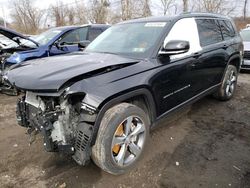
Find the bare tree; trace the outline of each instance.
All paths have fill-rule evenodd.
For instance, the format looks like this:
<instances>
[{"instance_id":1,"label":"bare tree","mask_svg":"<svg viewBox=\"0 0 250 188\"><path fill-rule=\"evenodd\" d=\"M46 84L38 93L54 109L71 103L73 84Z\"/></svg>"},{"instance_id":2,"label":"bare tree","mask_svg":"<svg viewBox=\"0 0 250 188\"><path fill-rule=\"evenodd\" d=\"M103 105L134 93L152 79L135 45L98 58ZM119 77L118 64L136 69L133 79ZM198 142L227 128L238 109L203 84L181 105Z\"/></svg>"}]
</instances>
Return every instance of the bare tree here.
<instances>
[{"instance_id":1,"label":"bare tree","mask_svg":"<svg viewBox=\"0 0 250 188\"><path fill-rule=\"evenodd\" d=\"M150 3L149 0L139 0L135 1L131 0L121 0L121 16L122 20L127 20L135 18L150 16L152 15L150 7Z\"/></svg>"},{"instance_id":2,"label":"bare tree","mask_svg":"<svg viewBox=\"0 0 250 188\"><path fill-rule=\"evenodd\" d=\"M92 23L106 23L107 21L108 13L108 9L110 6L110 4L108 0L91 0L90 3L89 7L90 7L88 11L89 19Z\"/></svg>"},{"instance_id":3,"label":"bare tree","mask_svg":"<svg viewBox=\"0 0 250 188\"><path fill-rule=\"evenodd\" d=\"M163 14L166 15L169 10L174 4L175 0L161 0L161 4L163 8Z\"/></svg>"},{"instance_id":4,"label":"bare tree","mask_svg":"<svg viewBox=\"0 0 250 188\"><path fill-rule=\"evenodd\" d=\"M199 1L195 2L194 9L195 11L206 12L216 13L229 15L231 13L234 11L235 11L237 5L237 1L225 0L197 0Z\"/></svg>"},{"instance_id":5,"label":"bare tree","mask_svg":"<svg viewBox=\"0 0 250 188\"><path fill-rule=\"evenodd\" d=\"M32 1L33 0L15 0L13 6L13 11L11 15L11 16L13 20L13 24L14 28L22 32L27 33L33 34L38 32L39 28L40 24L41 26L42 19L44 15L44 11L42 11L33 6Z\"/></svg>"},{"instance_id":6,"label":"bare tree","mask_svg":"<svg viewBox=\"0 0 250 188\"><path fill-rule=\"evenodd\" d=\"M247 8L248 0L244 0L243 14L244 21L245 19L246 21L247 12Z\"/></svg>"},{"instance_id":7,"label":"bare tree","mask_svg":"<svg viewBox=\"0 0 250 188\"><path fill-rule=\"evenodd\" d=\"M149 0L144 0L144 4L143 8L144 6L142 16L145 17L153 15L152 14L150 7L150 5Z\"/></svg>"},{"instance_id":8,"label":"bare tree","mask_svg":"<svg viewBox=\"0 0 250 188\"><path fill-rule=\"evenodd\" d=\"M75 22L77 24L83 24L88 23L87 12L87 10L85 6L84 1L79 1L75 0L75 8L74 6L75 12L75 19L76 17Z\"/></svg>"},{"instance_id":9,"label":"bare tree","mask_svg":"<svg viewBox=\"0 0 250 188\"><path fill-rule=\"evenodd\" d=\"M130 0L121 0L121 8L122 20L128 20L132 18L131 7Z\"/></svg>"},{"instance_id":10,"label":"bare tree","mask_svg":"<svg viewBox=\"0 0 250 188\"><path fill-rule=\"evenodd\" d=\"M236 8L236 6L237 2L232 1L228 0L198 0L196 3L196 10L203 12L209 12L214 13L227 14L227 15L233 12Z\"/></svg>"},{"instance_id":11,"label":"bare tree","mask_svg":"<svg viewBox=\"0 0 250 188\"><path fill-rule=\"evenodd\" d=\"M188 10L188 0L183 0L183 12L187 12Z\"/></svg>"},{"instance_id":12,"label":"bare tree","mask_svg":"<svg viewBox=\"0 0 250 188\"><path fill-rule=\"evenodd\" d=\"M66 11L65 6L62 2L58 2L58 0L56 4L51 6L50 9L50 13L53 20L54 17L55 21L55 25L58 26L56 27L66 25Z\"/></svg>"},{"instance_id":13,"label":"bare tree","mask_svg":"<svg viewBox=\"0 0 250 188\"><path fill-rule=\"evenodd\" d=\"M60 1L50 7L50 15L55 21L55 25L58 26L70 25L77 24L82 24L87 23L87 17L86 19L87 12L86 14L86 9L83 2L77 1L70 6L68 4L64 4Z\"/></svg>"}]
</instances>

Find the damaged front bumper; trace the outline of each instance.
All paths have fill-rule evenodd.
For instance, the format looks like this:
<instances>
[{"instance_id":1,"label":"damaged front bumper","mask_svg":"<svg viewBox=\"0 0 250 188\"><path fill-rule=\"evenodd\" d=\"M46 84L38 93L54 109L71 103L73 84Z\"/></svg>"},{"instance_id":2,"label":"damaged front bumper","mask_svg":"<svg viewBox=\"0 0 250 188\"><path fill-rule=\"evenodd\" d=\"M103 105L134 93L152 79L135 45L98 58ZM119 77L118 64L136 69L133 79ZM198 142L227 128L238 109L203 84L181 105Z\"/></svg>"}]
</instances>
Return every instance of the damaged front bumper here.
<instances>
[{"instance_id":1,"label":"damaged front bumper","mask_svg":"<svg viewBox=\"0 0 250 188\"><path fill-rule=\"evenodd\" d=\"M83 109L87 106L80 103L69 104L67 99L60 102L56 103L54 100L50 99L45 100L38 96L30 92L27 92L26 95L17 101L17 110L16 108L17 121L20 126L28 128L28 133L32 136L39 132L42 134L44 143L45 150L49 152L64 152L72 154L73 159L80 165L84 165L90 159L91 149L91 142L93 134L93 124L90 123L89 120L93 121L96 115L94 109L87 111ZM80 110L76 110L76 106L78 106Z\"/></svg>"}]
</instances>

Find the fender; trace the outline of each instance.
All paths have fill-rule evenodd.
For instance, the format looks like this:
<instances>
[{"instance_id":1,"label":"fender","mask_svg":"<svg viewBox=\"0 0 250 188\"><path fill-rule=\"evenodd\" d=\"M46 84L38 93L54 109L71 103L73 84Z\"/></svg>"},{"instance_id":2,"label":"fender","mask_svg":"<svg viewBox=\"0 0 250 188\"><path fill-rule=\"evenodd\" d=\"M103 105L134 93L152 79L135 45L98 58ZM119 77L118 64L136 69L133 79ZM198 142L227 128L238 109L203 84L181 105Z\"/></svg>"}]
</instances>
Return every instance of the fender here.
<instances>
[{"instance_id":1,"label":"fender","mask_svg":"<svg viewBox=\"0 0 250 188\"><path fill-rule=\"evenodd\" d=\"M156 118L156 110L155 101L152 94L148 89L144 88L140 88L140 89L135 90L121 95L110 100L106 99L106 100L102 102L98 108L100 109L95 122L94 126L94 130L92 138L92 143L90 144L94 146L97 135L101 121L106 111L113 106L121 102L134 97L142 95L146 98L146 102L149 108L149 112L151 117L151 122L153 122Z\"/></svg>"},{"instance_id":2,"label":"fender","mask_svg":"<svg viewBox=\"0 0 250 188\"><path fill-rule=\"evenodd\" d=\"M227 70L228 66L230 63L231 62L232 62L237 59L241 60L239 59L241 59L239 54L238 53L233 55L229 58L229 60L228 61L225 69L223 75L221 82L222 83ZM241 62L239 62L239 66L237 67L236 67L238 71L240 70Z\"/></svg>"}]
</instances>

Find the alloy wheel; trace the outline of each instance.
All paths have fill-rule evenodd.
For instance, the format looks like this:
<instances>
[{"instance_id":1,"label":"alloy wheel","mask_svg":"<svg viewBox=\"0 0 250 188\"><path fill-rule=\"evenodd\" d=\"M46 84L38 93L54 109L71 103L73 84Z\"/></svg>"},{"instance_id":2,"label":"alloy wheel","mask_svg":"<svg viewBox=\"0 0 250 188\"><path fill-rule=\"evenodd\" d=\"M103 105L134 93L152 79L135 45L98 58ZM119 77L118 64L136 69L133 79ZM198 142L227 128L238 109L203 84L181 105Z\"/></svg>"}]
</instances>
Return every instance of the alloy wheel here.
<instances>
[{"instance_id":1,"label":"alloy wheel","mask_svg":"<svg viewBox=\"0 0 250 188\"><path fill-rule=\"evenodd\" d=\"M235 85L237 80L236 75L236 73L232 70L230 74L226 83L226 95L230 97L231 96L233 95L235 89Z\"/></svg>"},{"instance_id":2,"label":"alloy wheel","mask_svg":"<svg viewBox=\"0 0 250 188\"><path fill-rule=\"evenodd\" d=\"M122 167L127 166L134 162L139 156L142 151L143 146L144 146L146 130L145 129L145 125L142 120L138 117L134 116L130 116L124 120L117 128L113 137L112 142L111 150L112 154L112 157L114 161L117 165Z\"/></svg>"}]
</instances>

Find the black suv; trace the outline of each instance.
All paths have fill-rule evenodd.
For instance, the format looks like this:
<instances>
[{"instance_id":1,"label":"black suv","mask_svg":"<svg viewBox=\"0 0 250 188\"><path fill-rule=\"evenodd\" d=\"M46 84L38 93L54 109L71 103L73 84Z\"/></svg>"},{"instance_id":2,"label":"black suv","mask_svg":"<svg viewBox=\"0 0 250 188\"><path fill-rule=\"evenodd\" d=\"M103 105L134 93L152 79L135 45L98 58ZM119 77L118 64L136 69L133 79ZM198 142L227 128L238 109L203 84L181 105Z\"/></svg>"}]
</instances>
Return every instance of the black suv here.
<instances>
[{"instance_id":1,"label":"black suv","mask_svg":"<svg viewBox=\"0 0 250 188\"><path fill-rule=\"evenodd\" d=\"M34 135L40 131L44 138L44 146L47 151L70 152L77 163L83 165L91 158L102 169L113 174L122 174L135 165L141 155L149 136L149 130L157 124L161 118L180 108L197 100L206 95L212 94L217 98L224 101L232 98L236 88L237 78L242 60L242 41L232 21L227 17L212 14L198 13L192 13L171 17L155 17L145 18L128 21L115 25L104 32L87 47L85 51L66 55L35 60L26 62L10 70L7 75L10 83L26 94L17 102L17 120L20 125L28 128L28 133Z\"/></svg>"}]
</instances>

